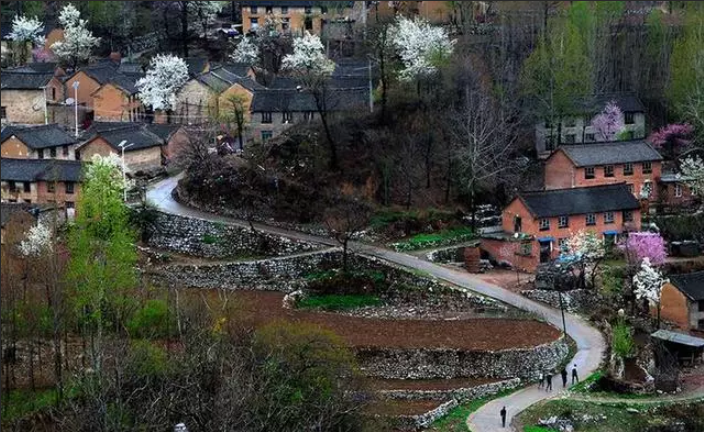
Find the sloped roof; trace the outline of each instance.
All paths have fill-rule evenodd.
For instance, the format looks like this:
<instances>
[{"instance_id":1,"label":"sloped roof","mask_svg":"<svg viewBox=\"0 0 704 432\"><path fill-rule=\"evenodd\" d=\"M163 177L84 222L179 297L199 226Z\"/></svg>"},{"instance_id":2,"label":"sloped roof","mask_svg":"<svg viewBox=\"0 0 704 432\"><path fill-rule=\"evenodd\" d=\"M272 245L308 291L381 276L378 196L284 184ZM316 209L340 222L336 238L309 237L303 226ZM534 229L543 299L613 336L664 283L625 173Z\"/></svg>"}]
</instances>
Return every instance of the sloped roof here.
<instances>
[{"instance_id":1,"label":"sloped roof","mask_svg":"<svg viewBox=\"0 0 704 432\"><path fill-rule=\"evenodd\" d=\"M659 152L652 147L649 143L644 140L633 140L629 141L623 141L560 146L556 151L561 151L578 167L641 162L648 161L658 161L663 159Z\"/></svg>"},{"instance_id":2,"label":"sloped roof","mask_svg":"<svg viewBox=\"0 0 704 432\"><path fill-rule=\"evenodd\" d=\"M15 136L26 145L33 149L41 149L73 144L76 143L76 139L57 124L50 124L48 125L11 125L4 128L0 134L0 142L3 142L12 137Z\"/></svg>"},{"instance_id":3,"label":"sloped roof","mask_svg":"<svg viewBox=\"0 0 704 432\"><path fill-rule=\"evenodd\" d=\"M102 85L108 83L115 75L119 73L117 65L111 62L107 63L103 63L89 66L81 68L77 71L72 76L79 72L83 72L89 76Z\"/></svg>"},{"instance_id":4,"label":"sloped roof","mask_svg":"<svg viewBox=\"0 0 704 432\"><path fill-rule=\"evenodd\" d=\"M313 96L310 92L293 89L267 89L255 91L251 107L251 112L308 112L317 110L316 104ZM348 111L358 109L364 107L368 102L369 93L367 89L332 89L327 92L326 102L328 111Z\"/></svg>"},{"instance_id":5,"label":"sloped roof","mask_svg":"<svg viewBox=\"0 0 704 432\"><path fill-rule=\"evenodd\" d=\"M119 144L126 140L126 145L133 144L125 148L125 152L127 152L165 145L173 133L181 127L178 125L159 125L125 122L95 122L84 134L84 144L89 142L98 137L103 139L116 150L120 150Z\"/></svg>"},{"instance_id":6,"label":"sloped roof","mask_svg":"<svg viewBox=\"0 0 704 432\"><path fill-rule=\"evenodd\" d=\"M34 72L43 73L54 73L58 66L58 63L54 62L33 62L22 66L11 68L6 69L7 71L14 72L19 72L30 73Z\"/></svg>"},{"instance_id":7,"label":"sloped roof","mask_svg":"<svg viewBox=\"0 0 704 432\"><path fill-rule=\"evenodd\" d=\"M661 329L651 334L651 337L665 341L681 345L697 348L704 348L704 339L696 337L683 333Z\"/></svg>"},{"instance_id":8,"label":"sloped roof","mask_svg":"<svg viewBox=\"0 0 704 432\"><path fill-rule=\"evenodd\" d=\"M188 69L188 73L193 77L197 76L203 73L209 63L208 59L204 57L189 57L184 59L187 65Z\"/></svg>"},{"instance_id":9,"label":"sloped roof","mask_svg":"<svg viewBox=\"0 0 704 432\"><path fill-rule=\"evenodd\" d=\"M82 166L81 161L49 159L16 159L2 158L0 161L0 176L2 180L11 181L29 182L34 181L60 181L77 182L81 180Z\"/></svg>"},{"instance_id":10,"label":"sloped roof","mask_svg":"<svg viewBox=\"0 0 704 432\"><path fill-rule=\"evenodd\" d=\"M523 202L531 213L537 218L543 218L570 215L594 213L600 213L610 211L635 210L640 208L638 200L629 191L625 183L589 187L551 190L521 193L518 198Z\"/></svg>"},{"instance_id":11,"label":"sloped roof","mask_svg":"<svg viewBox=\"0 0 704 432\"><path fill-rule=\"evenodd\" d=\"M251 65L244 63L223 63L217 65L229 71L231 73L237 76L242 78L246 77L251 70Z\"/></svg>"},{"instance_id":12,"label":"sloped roof","mask_svg":"<svg viewBox=\"0 0 704 432\"><path fill-rule=\"evenodd\" d=\"M10 90L41 90L49 83L54 76L54 71L48 72L18 71L3 70L0 74L0 88Z\"/></svg>"},{"instance_id":13,"label":"sloped roof","mask_svg":"<svg viewBox=\"0 0 704 432\"><path fill-rule=\"evenodd\" d=\"M360 77L333 77L326 82L329 88L347 89L356 88L368 88L369 85L368 78ZM300 81L292 77L279 76L275 78L269 86L272 89L295 89L300 85Z\"/></svg>"},{"instance_id":14,"label":"sloped roof","mask_svg":"<svg viewBox=\"0 0 704 432\"><path fill-rule=\"evenodd\" d=\"M704 300L704 271L690 273L671 275L669 276L670 282L689 298L694 301Z\"/></svg>"},{"instance_id":15,"label":"sloped roof","mask_svg":"<svg viewBox=\"0 0 704 432\"><path fill-rule=\"evenodd\" d=\"M614 101L623 112L645 112L645 107L641 100L633 93L622 92L624 93L609 93L601 94L596 96L586 103L586 108L590 111L594 113L602 111L609 101Z\"/></svg>"},{"instance_id":16,"label":"sloped roof","mask_svg":"<svg viewBox=\"0 0 704 432\"><path fill-rule=\"evenodd\" d=\"M32 214L28 212L34 208L33 204L21 203L8 203L2 202L0 205L0 226L4 227L10 220L14 214L24 212Z\"/></svg>"}]
</instances>

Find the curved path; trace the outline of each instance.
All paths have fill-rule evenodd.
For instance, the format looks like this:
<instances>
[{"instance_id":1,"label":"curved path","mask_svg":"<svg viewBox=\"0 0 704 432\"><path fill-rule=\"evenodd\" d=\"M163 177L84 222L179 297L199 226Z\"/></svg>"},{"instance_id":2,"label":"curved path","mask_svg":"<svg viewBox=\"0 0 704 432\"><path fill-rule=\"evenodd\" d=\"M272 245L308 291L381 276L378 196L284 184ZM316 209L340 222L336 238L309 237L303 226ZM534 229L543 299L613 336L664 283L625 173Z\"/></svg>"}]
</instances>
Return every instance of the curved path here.
<instances>
[{"instance_id":1,"label":"curved path","mask_svg":"<svg viewBox=\"0 0 704 432\"><path fill-rule=\"evenodd\" d=\"M394 252L383 248L357 243L350 245L353 251L380 258L400 265L419 270L464 289L471 290L506 303L523 310L534 313L557 328L562 328L562 319L560 311L528 299L518 294L481 280L468 273L440 266L406 254ZM507 431L500 426L499 413L501 407L506 406L508 414L507 423L517 414L531 405L542 400L559 395L560 377L556 376L553 381L556 390L550 393L538 389L536 384L505 397L487 403L468 418L467 423L472 432L492 432ZM581 377L586 377L598 368L605 351L605 343L602 334L577 315L565 313L567 333L577 344L577 352L570 364L576 364ZM183 216L242 226L250 226L247 222L197 210L183 205L175 201L171 194L179 178L179 176L168 178L153 185L147 194L147 199L162 211ZM261 224L253 224L257 229L291 238L329 245L338 245L334 240Z\"/></svg>"}]
</instances>

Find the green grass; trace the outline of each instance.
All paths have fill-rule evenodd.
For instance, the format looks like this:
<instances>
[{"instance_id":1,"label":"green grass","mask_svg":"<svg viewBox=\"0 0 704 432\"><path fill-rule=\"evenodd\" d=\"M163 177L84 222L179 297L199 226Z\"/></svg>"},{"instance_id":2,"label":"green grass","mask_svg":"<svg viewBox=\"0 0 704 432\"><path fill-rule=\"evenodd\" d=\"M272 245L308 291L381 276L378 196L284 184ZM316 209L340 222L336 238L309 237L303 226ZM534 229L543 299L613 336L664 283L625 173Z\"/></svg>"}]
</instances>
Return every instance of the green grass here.
<instances>
[{"instance_id":1,"label":"green grass","mask_svg":"<svg viewBox=\"0 0 704 432\"><path fill-rule=\"evenodd\" d=\"M569 388L569 390L574 392L581 393L590 393L589 387L594 383L600 380L605 375L604 371L598 370L590 375L585 379L574 385Z\"/></svg>"},{"instance_id":2,"label":"green grass","mask_svg":"<svg viewBox=\"0 0 704 432\"><path fill-rule=\"evenodd\" d=\"M205 233L202 238L202 242L205 244L211 245L219 243L220 241L219 237L215 235L209 233Z\"/></svg>"},{"instance_id":3,"label":"green grass","mask_svg":"<svg viewBox=\"0 0 704 432\"><path fill-rule=\"evenodd\" d=\"M554 430L553 429L549 429L541 426L528 426L524 428L524 432L554 432Z\"/></svg>"},{"instance_id":4,"label":"green grass","mask_svg":"<svg viewBox=\"0 0 704 432\"><path fill-rule=\"evenodd\" d=\"M28 390L14 390L9 393L9 401L3 400L2 413L2 421L3 425L10 424L13 422L50 407L54 405L57 399L57 392L53 389L47 390L39 390L35 393ZM3 393L3 399L8 396Z\"/></svg>"},{"instance_id":5,"label":"green grass","mask_svg":"<svg viewBox=\"0 0 704 432\"><path fill-rule=\"evenodd\" d=\"M415 244L424 244L426 243L453 239L457 237L472 235L473 233L472 229L467 226L439 231L434 233L422 233L414 236L407 240L408 243Z\"/></svg>"},{"instance_id":6,"label":"green grass","mask_svg":"<svg viewBox=\"0 0 704 432\"><path fill-rule=\"evenodd\" d=\"M321 295L308 297L298 302L297 307L302 308L332 310L346 310L369 306L377 306L383 304L382 300L375 296L369 295L332 295Z\"/></svg>"},{"instance_id":7,"label":"green grass","mask_svg":"<svg viewBox=\"0 0 704 432\"><path fill-rule=\"evenodd\" d=\"M466 422L469 415L477 410L490 401L503 397L520 389L518 388L503 391L491 396L466 402L451 410L447 415L433 423L427 430L430 432L471 432L467 426Z\"/></svg>"}]
</instances>

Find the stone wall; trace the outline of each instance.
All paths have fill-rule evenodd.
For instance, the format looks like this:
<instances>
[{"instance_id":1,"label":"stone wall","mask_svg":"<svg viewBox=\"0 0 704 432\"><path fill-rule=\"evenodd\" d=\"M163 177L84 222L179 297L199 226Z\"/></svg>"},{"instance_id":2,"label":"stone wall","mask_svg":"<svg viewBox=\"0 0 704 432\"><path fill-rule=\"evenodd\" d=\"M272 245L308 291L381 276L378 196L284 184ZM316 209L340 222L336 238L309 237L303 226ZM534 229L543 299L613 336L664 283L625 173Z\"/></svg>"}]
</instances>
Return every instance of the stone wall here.
<instances>
[{"instance_id":1,"label":"stone wall","mask_svg":"<svg viewBox=\"0 0 704 432\"><path fill-rule=\"evenodd\" d=\"M522 381L520 378L512 378L490 383L484 384L473 387L449 389L445 390L380 390L375 392L376 396L381 399L404 400L445 400L454 399L460 402L488 397L503 391L516 388L521 385Z\"/></svg>"},{"instance_id":2,"label":"stone wall","mask_svg":"<svg viewBox=\"0 0 704 432\"><path fill-rule=\"evenodd\" d=\"M152 247L190 255L208 258L230 258L248 256L284 256L319 249L319 245L261 232L255 232L249 228L216 223L200 219L190 218L159 212L149 236L148 244Z\"/></svg>"},{"instance_id":3,"label":"stone wall","mask_svg":"<svg viewBox=\"0 0 704 432\"><path fill-rule=\"evenodd\" d=\"M429 261L439 263L463 263L464 259L464 250L468 245L460 245L446 248L438 249L431 251L426 254L426 257Z\"/></svg>"},{"instance_id":4,"label":"stone wall","mask_svg":"<svg viewBox=\"0 0 704 432\"><path fill-rule=\"evenodd\" d=\"M465 377L470 378L486 377L493 378L536 378L539 371L555 370L568 354L569 349L565 339L561 338L553 342L535 347L511 349L499 351L465 351L454 349L423 348L419 349L369 348L357 349L357 356L361 369L366 376L390 379L441 379Z\"/></svg>"},{"instance_id":5,"label":"stone wall","mask_svg":"<svg viewBox=\"0 0 704 432\"><path fill-rule=\"evenodd\" d=\"M562 299L565 310L572 312L580 312L593 310L593 307L599 303L600 299L597 292L590 290L578 289L576 290L570 290L562 292ZM530 299L547 304L556 309L560 309L559 292L552 290L537 290L525 290L521 291L522 295Z\"/></svg>"}]
</instances>

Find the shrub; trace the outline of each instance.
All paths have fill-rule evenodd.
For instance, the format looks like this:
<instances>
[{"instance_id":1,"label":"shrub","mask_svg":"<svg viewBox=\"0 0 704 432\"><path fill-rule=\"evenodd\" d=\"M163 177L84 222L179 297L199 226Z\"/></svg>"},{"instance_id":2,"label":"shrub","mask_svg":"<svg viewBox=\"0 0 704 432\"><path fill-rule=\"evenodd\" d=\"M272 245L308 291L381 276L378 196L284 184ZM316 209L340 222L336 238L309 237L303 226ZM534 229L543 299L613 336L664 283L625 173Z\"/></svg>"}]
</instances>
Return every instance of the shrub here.
<instances>
[{"instance_id":1,"label":"shrub","mask_svg":"<svg viewBox=\"0 0 704 432\"><path fill-rule=\"evenodd\" d=\"M220 241L219 237L215 235L209 233L205 233L202 238L202 242L209 245L218 244Z\"/></svg>"},{"instance_id":2,"label":"shrub","mask_svg":"<svg viewBox=\"0 0 704 432\"><path fill-rule=\"evenodd\" d=\"M658 226L663 237L670 241L697 240L704 243L704 214L680 214L682 215L654 217L653 222Z\"/></svg>"},{"instance_id":3,"label":"shrub","mask_svg":"<svg viewBox=\"0 0 704 432\"><path fill-rule=\"evenodd\" d=\"M134 337L160 337L168 334L168 306L166 302L162 300L153 299L147 301L141 309L137 310L127 324L127 328L130 334Z\"/></svg>"},{"instance_id":4,"label":"shrub","mask_svg":"<svg viewBox=\"0 0 704 432\"><path fill-rule=\"evenodd\" d=\"M307 276L309 282L308 287L311 292L318 295L365 295L380 294L386 291L388 285L385 274L380 271L372 271L366 270L346 272L333 270L329 271L313 273Z\"/></svg>"},{"instance_id":5,"label":"shrub","mask_svg":"<svg viewBox=\"0 0 704 432\"><path fill-rule=\"evenodd\" d=\"M635 345L632 328L624 323L623 321L620 321L613 327L612 350L616 355L622 358L627 358L633 355L635 349Z\"/></svg>"},{"instance_id":6,"label":"shrub","mask_svg":"<svg viewBox=\"0 0 704 432\"><path fill-rule=\"evenodd\" d=\"M410 251L428 248L450 245L474 239L475 235L470 227L459 227L457 228L448 229L433 233L425 233L416 235L405 241L401 242L391 243L390 246L397 251Z\"/></svg>"}]
</instances>

